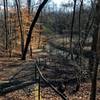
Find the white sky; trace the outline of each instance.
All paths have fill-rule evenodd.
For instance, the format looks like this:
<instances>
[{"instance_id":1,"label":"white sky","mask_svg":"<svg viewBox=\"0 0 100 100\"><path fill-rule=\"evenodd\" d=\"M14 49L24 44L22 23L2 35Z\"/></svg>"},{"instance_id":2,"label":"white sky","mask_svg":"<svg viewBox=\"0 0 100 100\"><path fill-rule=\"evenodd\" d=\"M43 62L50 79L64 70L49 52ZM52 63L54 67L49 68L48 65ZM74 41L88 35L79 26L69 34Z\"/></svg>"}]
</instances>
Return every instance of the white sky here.
<instances>
[{"instance_id":1,"label":"white sky","mask_svg":"<svg viewBox=\"0 0 100 100\"><path fill-rule=\"evenodd\" d=\"M52 1L58 5L59 5L63 2L69 2L73 0L51 0ZM13 3L14 0L8 0L8 1ZM28 0L19 0L22 1L26 2ZM31 0L31 1L35 1L34 0ZM37 1L39 0L35 0L36 1ZM1 1L2 0L0 0L0 1ZM48 1L49 1L49 0L48 0Z\"/></svg>"},{"instance_id":2,"label":"white sky","mask_svg":"<svg viewBox=\"0 0 100 100\"><path fill-rule=\"evenodd\" d=\"M64 2L68 1L67 2L72 0L50 0L57 4L58 4L58 5L62 3L60 2ZM13 0L9 0L7 1L13 2ZM25 0L26 1L28 0ZM32 1L33 1L34 0L32 0ZM23 0L23 1L24 1L24 0Z\"/></svg>"},{"instance_id":3,"label":"white sky","mask_svg":"<svg viewBox=\"0 0 100 100\"><path fill-rule=\"evenodd\" d=\"M60 4L63 2L68 2L72 0L52 0L53 2L59 5Z\"/></svg>"},{"instance_id":4,"label":"white sky","mask_svg":"<svg viewBox=\"0 0 100 100\"><path fill-rule=\"evenodd\" d=\"M52 0L53 2L59 4L65 0Z\"/></svg>"}]
</instances>

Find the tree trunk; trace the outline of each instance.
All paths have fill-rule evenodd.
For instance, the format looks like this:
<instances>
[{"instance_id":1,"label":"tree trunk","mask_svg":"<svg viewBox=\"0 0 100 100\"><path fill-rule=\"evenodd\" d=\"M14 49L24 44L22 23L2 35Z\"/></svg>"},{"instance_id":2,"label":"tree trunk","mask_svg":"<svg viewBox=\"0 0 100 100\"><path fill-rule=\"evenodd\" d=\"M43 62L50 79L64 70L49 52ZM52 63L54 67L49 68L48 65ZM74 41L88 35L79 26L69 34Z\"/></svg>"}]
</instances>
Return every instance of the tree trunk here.
<instances>
[{"instance_id":1,"label":"tree trunk","mask_svg":"<svg viewBox=\"0 0 100 100\"><path fill-rule=\"evenodd\" d=\"M27 0L28 10L29 15L30 14L31 2L31 0Z\"/></svg>"},{"instance_id":2,"label":"tree trunk","mask_svg":"<svg viewBox=\"0 0 100 100\"><path fill-rule=\"evenodd\" d=\"M98 67L99 60L100 59L96 58L96 62L93 75L92 79L91 83L92 81L91 91L90 100L96 100L96 91L97 81L96 83L97 79L97 75Z\"/></svg>"},{"instance_id":3,"label":"tree trunk","mask_svg":"<svg viewBox=\"0 0 100 100\"><path fill-rule=\"evenodd\" d=\"M7 12L8 14L7 10L8 6L7 8L7 0L3 0L4 6L4 15L5 27L5 47L7 51L8 47L8 35L7 22L7 14L8 16Z\"/></svg>"},{"instance_id":4,"label":"tree trunk","mask_svg":"<svg viewBox=\"0 0 100 100\"><path fill-rule=\"evenodd\" d=\"M22 16L20 8L20 1L19 0L15 0L17 11L19 24L21 35L21 53L23 56L24 48L24 36L22 26L22 17L21 19Z\"/></svg>"},{"instance_id":5,"label":"tree trunk","mask_svg":"<svg viewBox=\"0 0 100 100\"><path fill-rule=\"evenodd\" d=\"M71 59L73 59L73 52L72 45L73 35L73 31L75 18L76 6L76 4L77 0L74 0L73 15L72 16L71 28L70 41L70 45L71 53L70 51L71 55Z\"/></svg>"},{"instance_id":6,"label":"tree trunk","mask_svg":"<svg viewBox=\"0 0 100 100\"><path fill-rule=\"evenodd\" d=\"M41 3L43 4L40 4L40 5L34 18L34 20L33 20L28 33L27 36L26 44L24 50L22 57L22 60L25 60L26 59L26 55L28 48L29 44L30 44L32 32L35 25L37 21L40 14L40 13L45 5L48 1L49 0L45 0Z\"/></svg>"},{"instance_id":7,"label":"tree trunk","mask_svg":"<svg viewBox=\"0 0 100 100\"><path fill-rule=\"evenodd\" d=\"M96 82L97 78L98 66L100 54L99 50L100 52L100 33L98 32L100 32L99 28L100 24L100 0L96 0L96 10L95 15L94 28L94 33L93 37L92 50L95 54L96 52L96 57L92 59L91 64L92 62L91 66L92 64L91 68L92 67L94 66L93 71L92 80L91 83L92 81L91 91L90 100L96 100ZM94 61L95 58L96 61ZM93 64L94 63L96 64Z\"/></svg>"}]
</instances>

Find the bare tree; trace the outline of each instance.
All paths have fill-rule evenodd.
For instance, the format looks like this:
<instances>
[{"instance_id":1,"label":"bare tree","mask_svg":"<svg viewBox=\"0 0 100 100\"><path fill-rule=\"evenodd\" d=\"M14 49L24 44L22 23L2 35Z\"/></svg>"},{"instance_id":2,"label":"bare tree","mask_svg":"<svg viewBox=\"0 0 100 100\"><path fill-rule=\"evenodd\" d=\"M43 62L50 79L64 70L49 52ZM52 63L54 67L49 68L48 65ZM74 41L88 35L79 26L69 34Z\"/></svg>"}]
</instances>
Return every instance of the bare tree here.
<instances>
[{"instance_id":1,"label":"bare tree","mask_svg":"<svg viewBox=\"0 0 100 100\"><path fill-rule=\"evenodd\" d=\"M8 13L7 15L8 11L8 9L7 11L8 7L7 0L3 0L4 6L4 15L5 27L5 34L6 32L5 36L6 40L5 38L5 44L7 50L8 48L8 35L7 22L7 17Z\"/></svg>"},{"instance_id":2,"label":"bare tree","mask_svg":"<svg viewBox=\"0 0 100 100\"><path fill-rule=\"evenodd\" d=\"M23 56L24 48L24 38L22 26L22 16L20 6L20 1L19 0L15 0L17 11L19 24L20 28L21 36L21 52Z\"/></svg>"},{"instance_id":3,"label":"bare tree","mask_svg":"<svg viewBox=\"0 0 100 100\"><path fill-rule=\"evenodd\" d=\"M31 0L27 0L28 10L29 15L30 14L31 2Z\"/></svg>"},{"instance_id":4,"label":"bare tree","mask_svg":"<svg viewBox=\"0 0 100 100\"><path fill-rule=\"evenodd\" d=\"M32 32L35 25L42 10L45 5L48 1L49 0L44 0L40 5L34 18L34 20L33 20L28 33L27 36L26 44L24 50L22 57L22 60L25 60L26 59L26 55L28 48L29 44L30 44Z\"/></svg>"},{"instance_id":5,"label":"bare tree","mask_svg":"<svg viewBox=\"0 0 100 100\"><path fill-rule=\"evenodd\" d=\"M70 39L70 43L71 55L71 59L73 59L73 55L72 44L73 34L73 30L75 18L76 5L77 0L74 0L73 12L71 25L71 32Z\"/></svg>"},{"instance_id":6,"label":"bare tree","mask_svg":"<svg viewBox=\"0 0 100 100\"><path fill-rule=\"evenodd\" d=\"M99 55L100 51L100 42L99 44L100 40L100 28L99 30L100 26L99 28L100 24L100 0L96 0L95 16L94 27L93 43L92 44L92 51L96 53L95 57L96 55L96 57L92 59L91 58L92 62L91 60L92 65L91 63L92 67L91 65L92 68L94 66L92 78L92 82L91 91L90 100L96 100L96 89L97 81L96 83L97 77L98 68L100 53ZM94 65L94 59L96 60Z\"/></svg>"}]
</instances>

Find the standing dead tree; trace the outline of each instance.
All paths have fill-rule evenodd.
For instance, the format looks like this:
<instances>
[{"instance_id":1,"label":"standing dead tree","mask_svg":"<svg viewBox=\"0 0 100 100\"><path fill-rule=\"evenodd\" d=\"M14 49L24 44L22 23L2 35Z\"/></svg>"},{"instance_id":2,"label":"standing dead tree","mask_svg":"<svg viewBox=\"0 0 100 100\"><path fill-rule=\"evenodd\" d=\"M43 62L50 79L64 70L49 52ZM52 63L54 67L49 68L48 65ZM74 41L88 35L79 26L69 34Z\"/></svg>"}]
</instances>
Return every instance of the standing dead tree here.
<instances>
[{"instance_id":1,"label":"standing dead tree","mask_svg":"<svg viewBox=\"0 0 100 100\"><path fill-rule=\"evenodd\" d=\"M24 50L22 57L22 60L25 60L26 59L26 55L28 48L29 44L30 44L32 32L35 25L42 10L45 5L48 1L49 0L44 0L40 5L34 18L30 27L29 31L27 35L27 38Z\"/></svg>"}]
</instances>

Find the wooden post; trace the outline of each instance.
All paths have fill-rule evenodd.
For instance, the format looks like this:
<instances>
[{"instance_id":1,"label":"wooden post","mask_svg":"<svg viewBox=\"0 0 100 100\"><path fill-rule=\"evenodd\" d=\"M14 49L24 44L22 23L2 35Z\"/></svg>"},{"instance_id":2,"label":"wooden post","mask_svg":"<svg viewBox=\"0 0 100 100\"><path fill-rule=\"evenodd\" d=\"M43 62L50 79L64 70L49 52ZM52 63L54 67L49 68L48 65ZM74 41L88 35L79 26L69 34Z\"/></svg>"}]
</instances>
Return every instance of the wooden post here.
<instances>
[{"instance_id":1,"label":"wooden post","mask_svg":"<svg viewBox=\"0 0 100 100\"><path fill-rule=\"evenodd\" d=\"M35 64L35 82L37 79L37 69Z\"/></svg>"},{"instance_id":2,"label":"wooden post","mask_svg":"<svg viewBox=\"0 0 100 100\"><path fill-rule=\"evenodd\" d=\"M41 100L40 88L40 76L39 74L39 78L38 87L38 100Z\"/></svg>"},{"instance_id":3,"label":"wooden post","mask_svg":"<svg viewBox=\"0 0 100 100\"><path fill-rule=\"evenodd\" d=\"M34 91L35 89L34 93L35 97L34 100L42 100L41 96L41 92L39 95L39 84L38 83L34 85Z\"/></svg>"}]
</instances>

